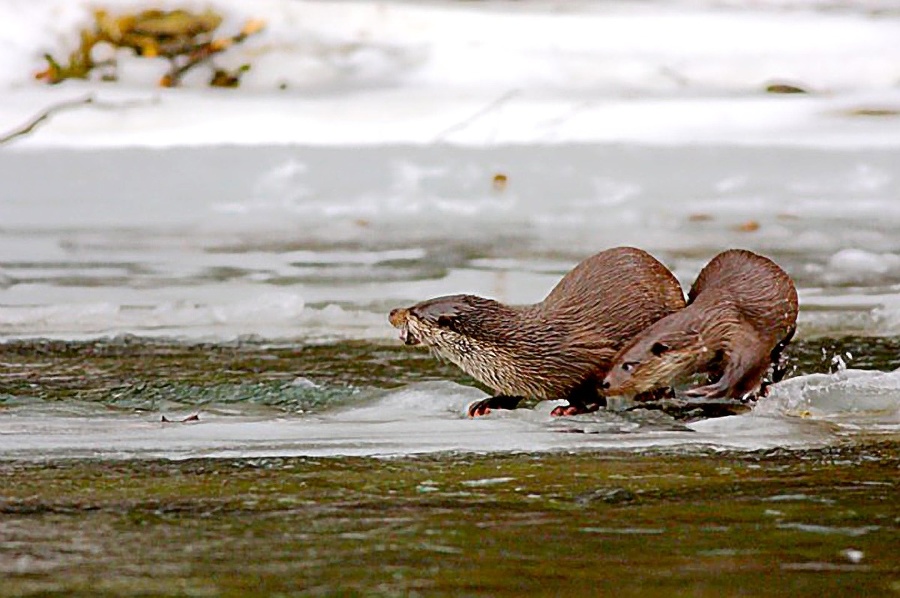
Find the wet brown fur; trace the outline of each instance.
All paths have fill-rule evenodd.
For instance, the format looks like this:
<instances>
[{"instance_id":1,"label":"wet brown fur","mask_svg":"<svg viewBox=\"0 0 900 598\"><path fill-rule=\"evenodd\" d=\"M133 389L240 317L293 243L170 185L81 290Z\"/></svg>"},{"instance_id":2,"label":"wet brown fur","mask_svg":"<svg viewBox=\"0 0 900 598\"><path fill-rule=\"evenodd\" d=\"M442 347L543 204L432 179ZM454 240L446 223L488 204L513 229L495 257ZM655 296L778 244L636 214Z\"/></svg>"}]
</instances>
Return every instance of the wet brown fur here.
<instances>
[{"instance_id":1,"label":"wet brown fur","mask_svg":"<svg viewBox=\"0 0 900 598\"><path fill-rule=\"evenodd\" d=\"M665 266L642 250L626 247L607 250L586 259L565 275L542 302L524 306L513 306L471 295L458 295L437 298L391 312L390 319L408 344L425 344L437 355L454 363L471 376L504 396L538 399L568 399L573 405L598 400L597 386L606 374L616 353L625 343L652 323L684 307L684 297L678 282Z\"/></svg>"},{"instance_id":2,"label":"wet brown fur","mask_svg":"<svg viewBox=\"0 0 900 598\"><path fill-rule=\"evenodd\" d=\"M798 313L798 299L796 289L790 277L770 259L745 250L729 250L718 255L705 266L690 290L687 307L658 321L632 340L618 355L604 384L607 394L634 395L684 382L697 374L708 374L710 383L684 393L692 397L738 399L758 392L766 372L793 334Z\"/></svg>"}]
</instances>

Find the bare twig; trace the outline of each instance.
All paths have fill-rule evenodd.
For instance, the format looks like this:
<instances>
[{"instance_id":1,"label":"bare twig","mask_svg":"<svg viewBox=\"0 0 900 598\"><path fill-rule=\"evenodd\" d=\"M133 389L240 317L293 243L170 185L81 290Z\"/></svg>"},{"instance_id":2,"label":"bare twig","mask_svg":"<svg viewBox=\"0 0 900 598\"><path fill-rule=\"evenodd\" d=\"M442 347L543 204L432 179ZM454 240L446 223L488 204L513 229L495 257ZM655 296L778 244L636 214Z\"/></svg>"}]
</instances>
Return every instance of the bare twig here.
<instances>
[{"instance_id":1,"label":"bare twig","mask_svg":"<svg viewBox=\"0 0 900 598\"><path fill-rule=\"evenodd\" d=\"M467 118L450 126L437 134L433 141L435 143L441 142L450 135L469 126L470 124L500 107L521 92L516 89L512 89L479 110Z\"/></svg>"},{"instance_id":2,"label":"bare twig","mask_svg":"<svg viewBox=\"0 0 900 598\"><path fill-rule=\"evenodd\" d=\"M170 69L167 75L160 82L163 87L176 87L180 85L182 76L197 65L207 63L214 56L223 52L234 45L242 43L250 36L261 31L265 23L259 20L252 20L247 22L242 30L237 34L230 37L219 38L193 46L182 52L169 56ZM219 86L236 87L241 74L250 69L249 65L245 65L232 73L221 71L224 79L218 77L220 69L216 69L216 73L210 84L215 86L217 81L232 81L234 85L217 85ZM182 56L187 58L179 67L178 60Z\"/></svg>"},{"instance_id":3,"label":"bare twig","mask_svg":"<svg viewBox=\"0 0 900 598\"><path fill-rule=\"evenodd\" d=\"M160 104L160 96L155 96L145 99L135 99L113 102L96 99L92 94L83 97L55 104L45 109L25 124L7 134L0 136L0 145L30 133L51 116L60 112L86 105L98 110L121 110L139 106Z\"/></svg>"},{"instance_id":4,"label":"bare twig","mask_svg":"<svg viewBox=\"0 0 900 598\"><path fill-rule=\"evenodd\" d=\"M131 99L114 102L97 99L91 103L92 109L103 110L123 110L135 107L157 105L161 103L161 97L158 95L154 95L148 98L141 98Z\"/></svg>"},{"instance_id":5,"label":"bare twig","mask_svg":"<svg viewBox=\"0 0 900 598\"><path fill-rule=\"evenodd\" d=\"M47 108L23 125L7 134L0 136L0 145L7 143L21 136L29 134L43 122L52 116L57 113L94 102L94 95L88 95L83 97L54 104Z\"/></svg>"}]
</instances>

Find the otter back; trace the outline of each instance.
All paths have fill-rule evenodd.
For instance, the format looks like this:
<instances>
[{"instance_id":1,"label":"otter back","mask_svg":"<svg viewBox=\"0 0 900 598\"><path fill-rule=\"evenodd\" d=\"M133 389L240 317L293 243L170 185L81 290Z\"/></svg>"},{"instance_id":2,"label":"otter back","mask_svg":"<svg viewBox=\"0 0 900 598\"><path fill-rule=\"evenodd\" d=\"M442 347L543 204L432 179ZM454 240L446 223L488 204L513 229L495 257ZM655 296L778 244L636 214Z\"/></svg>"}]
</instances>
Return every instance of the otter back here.
<instances>
[{"instance_id":1,"label":"otter back","mask_svg":"<svg viewBox=\"0 0 900 598\"><path fill-rule=\"evenodd\" d=\"M764 338L776 337L779 341L795 326L798 313L798 295L793 281L781 268L770 259L746 250L734 249L719 253L702 269L688 294L688 306L699 300L710 305L718 301L728 301L738 309L752 327Z\"/></svg>"},{"instance_id":2,"label":"otter back","mask_svg":"<svg viewBox=\"0 0 900 598\"><path fill-rule=\"evenodd\" d=\"M678 282L667 268L650 255L639 249L626 247L607 250L584 260L565 276L560 281L542 302L534 305L536 321L567 331L569 348L575 353L588 349L618 349L652 323L667 315L684 307L684 295Z\"/></svg>"},{"instance_id":3,"label":"otter back","mask_svg":"<svg viewBox=\"0 0 900 598\"><path fill-rule=\"evenodd\" d=\"M798 301L795 287L789 276L770 259L745 250L729 250L718 255L703 268L689 293L687 308L656 322L631 341L617 356L604 385L610 394L637 394L681 382L696 374L709 374L711 383L685 392L689 396L712 398L739 398L758 391L769 365L780 360L780 353L793 334L798 313Z\"/></svg>"}]
</instances>

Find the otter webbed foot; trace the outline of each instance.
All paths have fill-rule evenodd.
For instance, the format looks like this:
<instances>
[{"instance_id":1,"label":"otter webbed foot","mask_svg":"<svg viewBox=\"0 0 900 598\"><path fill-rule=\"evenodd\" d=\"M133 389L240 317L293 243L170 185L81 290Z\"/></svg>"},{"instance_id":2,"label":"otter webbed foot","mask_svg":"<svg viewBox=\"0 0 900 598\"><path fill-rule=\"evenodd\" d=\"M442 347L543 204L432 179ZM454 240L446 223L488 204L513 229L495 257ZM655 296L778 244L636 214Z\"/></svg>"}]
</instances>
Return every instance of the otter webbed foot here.
<instances>
[{"instance_id":1,"label":"otter webbed foot","mask_svg":"<svg viewBox=\"0 0 900 598\"><path fill-rule=\"evenodd\" d=\"M561 405L556 407L551 411L550 416L555 417L572 416L581 414L590 413L598 410L601 406L600 404L582 405L569 404L567 405Z\"/></svg>"},{"instance_id":2,"label":"otter webbed foot","mask_svg":"<svg viewBox=\"0 0 900 598\"><path fill-rule=\"evenodd\" d=\"M729 399L743 400L751 398L755 398L760 389L764 376L770 365L770 358L769 351L764 351L765 344L754 331L748 329L742 331L728 357L728 361L720 375L716 381L706 385L687 390L683 394L687 397L706 400Z\"/></svg>"},{"instance_id":3,"label":"otter webbed foot","mask_svg":"<svg viewBox=\"0 0 900 598\"><path fill-rule=\"evenodd\" d=\"M784 351L790 342L794 334L796 327L791 327L785 337L775 346L770 355L771 366L770 369L771 374L770 379L763 379L756 397L763 397L768 396L770 387L784 379L791 369L789 361L784 354Z\"/></svg>"},{"instance_id":4,"label":"otter webbed foot","mask_svg":"<svg viewBox=\"0 0 900 598\"><path fill-rule=\"evenodd\" d=\"M730 390L729 386L716 383L689 389L684 391L683 395L687 397L699 399L706 399L711 400L724 398L728 396Z\"/></svg>"},{"instance_id":5,"label":"otter webbed foot","mask_svg":"<svg viewBox=\"0 0 900 598\"><path fill-rule=\"evenodd\" d=\"M683 395L692 399L696 399L707 402L731 403L738 405L754 401L760 397L766 396L767 390L765 384L758 384L758 391L750 390L742 391L738 388L730 387L717 383L690 389L684 391Z\"/></svg>"},{"instance_id":6,"label":"otter webbed foot","mask_svg":"<svg viewBox=\"0 0 900 598\"><path fill-rule=\"evenodd\" d=\"M560 405L554 408L550 413L551 417L556 417L571 416L595 412L601 408L607 406L606 400L603 396L598 398L600 399L595 402L586 403L570 401L568 405Z\"/></svg>"},{"instance_id":7,"label":"otter webbed foot","mask_svg":"<svg viewBox=\"0 0 900 598\"><path fill-rule=\"evenodd\" d=\"M770 359L772 366L772 383L780 382L788 372L789 368L788 362L783 353L786 348L792 339L796 330L796 326L792 326L789 330L784 338L776 344L770 355Z\"/></svg>"},{"instance_id":8,"label":"otter webbed foot","mask_svg":"<svg viewBox=\"0 0 900 598\"><path fill-rule=\"evenodd\" d=\"M550 414L553 417L571 416L594 412L601 408L607 406L606 398L599 392L595 381L588 380L573 391L566 397L569 405L560 405L554 408Z\"/></svg>"},{"instance_id":9,"label":"otter webbed foot","mask_svg":"<svg viewBox=\"0 0 900 598\"><path fill-rule=\"evenodd\" d=\"M515 409L521 401L523 397L503 395L498 395L474 402L468 406L467 413L469 417L475 417L488 415L492 409Z\"/></svg>"}]
</instances>

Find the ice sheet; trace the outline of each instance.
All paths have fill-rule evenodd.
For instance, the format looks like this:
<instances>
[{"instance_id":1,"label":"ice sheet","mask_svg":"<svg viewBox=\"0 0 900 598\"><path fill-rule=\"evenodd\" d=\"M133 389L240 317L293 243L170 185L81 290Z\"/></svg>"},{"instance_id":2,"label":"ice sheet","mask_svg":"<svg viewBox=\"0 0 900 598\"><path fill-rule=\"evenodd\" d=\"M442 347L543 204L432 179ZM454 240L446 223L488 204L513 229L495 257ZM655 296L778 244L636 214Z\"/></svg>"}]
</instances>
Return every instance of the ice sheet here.
<instances>
[{"instance_id":1,"label":"ice sheet","mask_svg":"<svg viewBox=\"0 0 900 598\"><path fill-rule=\"evenodd\" d=\"M900 433L900 383L897 373L849 371L834 375L817 375L795 378L780 385L749 414L683 424L637 412L620 413L603 411L573 418L551 418L549 413L555 403L541 403L532 410L499 411L475 420L464 417L466 405L485 396L480 391L446 382L419 383L394 391L371 392L347 406L305 416L253 418L200 412L200 422L160 423L160 414L50 417L31 408L17 410L0 418L0 452L4 457L39 458L103 457L108 458L161 457L165 458L263 456L335 456L350 455L385 456L447 452L614 450L666 449L671 450L758 450L776 448L808 448L827 445L851 435L895 435ZM168 413L170 420L188 414Z\"/></svg>"}]
</instances>

